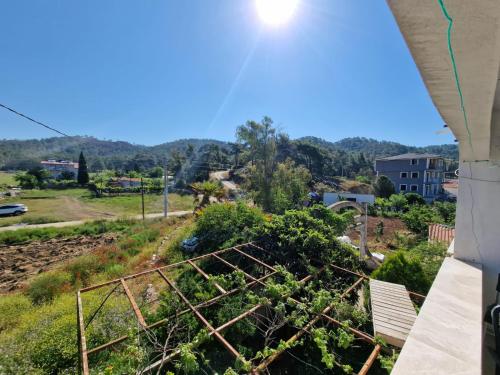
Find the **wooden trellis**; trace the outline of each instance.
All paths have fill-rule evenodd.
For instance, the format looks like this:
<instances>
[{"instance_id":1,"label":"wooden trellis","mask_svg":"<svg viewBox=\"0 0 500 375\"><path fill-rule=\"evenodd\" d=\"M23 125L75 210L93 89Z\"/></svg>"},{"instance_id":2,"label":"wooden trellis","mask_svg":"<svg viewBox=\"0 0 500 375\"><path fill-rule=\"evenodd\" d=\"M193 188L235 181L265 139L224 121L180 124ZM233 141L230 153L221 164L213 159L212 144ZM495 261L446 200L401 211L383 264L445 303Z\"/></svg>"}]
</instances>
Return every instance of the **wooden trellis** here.
<instances>
[{"instance_id":1,"label":"wooden trellis","mask_svg":"<svg viewBox=\"0 0 500 375\"><path fill-rule=\"evenodd\" d=\"M89 358L104 350L108 349L127 340L129 336L125 335L109 341L102 345L91 348L87 347L86 329L92 322L111 296L121 287L129 302L139 327L141 334L168 322L168 318L157 321L151 324L147 324L142 314L141 309L129 287L127 282L148 275L158 275L165 283L180 299L187 307L176 314L177 317L186 314L192 314L205 326L209 336L213 336L235 359L245 360L243 355L224 337L224 331L236 323L256 313L264 305L256 304L247 310L217 327L212 326L200 309L210 306L227 297L258 286L266 286L265 281L278 273L277 269L255 256L249 254L249 250L265 255L267 251L253 243L247 243L207 254L165 266L130 275L104 283L81 289L77 293L78 340L79 350L79 371L85 375L89 375ZM168 274L178 268L189 266L215 287L219 294L214 297L200 303L193 304L185 294L178 287ZM226 290L214 280L196 263L209 259L219 262L228 268L242 273L246 279L243 287ZM334 307L333 303L316 315L302 328L287 340L287 344L291 344L310 332L320 321L340 327L341 323L329 315ZM97 309L85 318L83 309L82 294L105 287L112 287L110 291L105 295ZM381 349L370 334L348 327L347 329L357 338L373 346L373 350L360 370L359 374L366 374L376 359ZM369 280L367 276L330 264L327 267L355 279L342 293L340 298L345 299L359 288L364 281ZM258 277L248 273L223 257L228 254L237 254L261 269L264 275ZM277 359L282 355L285 350L278 350L257 364L252 364L251 374L257 374L262 373ZM173 359L181 352L177 349L162 359L148 365L141 373L147 374L161 367ZM327 266L323 266L316 273L307 275L300 280L299 284L304 285L324 272Z\"/></svg>"}]
</instances>

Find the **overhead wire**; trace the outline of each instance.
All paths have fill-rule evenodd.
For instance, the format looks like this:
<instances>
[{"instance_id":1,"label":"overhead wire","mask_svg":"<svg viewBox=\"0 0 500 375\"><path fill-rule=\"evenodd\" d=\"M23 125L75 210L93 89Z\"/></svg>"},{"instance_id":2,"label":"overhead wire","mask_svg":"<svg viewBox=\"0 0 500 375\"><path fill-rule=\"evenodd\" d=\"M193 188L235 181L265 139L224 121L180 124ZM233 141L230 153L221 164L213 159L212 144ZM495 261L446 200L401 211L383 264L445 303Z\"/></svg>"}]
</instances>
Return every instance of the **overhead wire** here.
<instances>
[{"instance_id":1,"label":"overhead wire","mask_svg":"<svg viewBox=\"0 0 500 375\"><path fill-rule=\"evenodd\" d=\"M0 107L2 107L7 110L34 123L35 123L44 127L61 135L68 137L70 137L69 135L52 127L34 119L9 107L5 105L0 103Z\"/></svg>"}]
</instances>

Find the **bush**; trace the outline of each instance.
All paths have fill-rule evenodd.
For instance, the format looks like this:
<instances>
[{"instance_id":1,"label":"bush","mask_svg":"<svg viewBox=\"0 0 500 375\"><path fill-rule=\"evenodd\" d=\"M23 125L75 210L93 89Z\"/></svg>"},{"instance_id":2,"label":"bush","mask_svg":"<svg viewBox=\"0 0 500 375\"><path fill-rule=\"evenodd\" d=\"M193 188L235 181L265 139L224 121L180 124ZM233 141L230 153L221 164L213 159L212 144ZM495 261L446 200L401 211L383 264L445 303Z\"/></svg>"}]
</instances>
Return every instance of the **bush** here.
<instances>
[{"instance_id":1,"label":"bush","mask_svg":"<svg viewBox=\"0 0 500 375\"><path fill-rule=\"evenodd\" d=\"M418 234L423 236L427 234L429 224L434 223L442 223L443 221L441 217L429 206L425 205L413 205L409 210L409 211L403 214L402 218L408 228L412 231Z\"/></svg>"},{"instance_id":2,"label":"bush","mask_svg":"<svg viewBox=\"0 0 500 375\"><path fill-rule=\"evenodd\" d=\"M42 274L36 277L29 285L27 290L27 294L33 303L34 304L40 304L52 301L56 296L69 289L69 283L72 276L65 272L54 271Z\"/></svg>"},{"instance_id":3,"label":"bush","mask_svg":"<svg viewBox=\"0 0 500 375\"><path fill-rule=\"evenodd\" d=\"M296 210L288 211L282 216L273 216L270 222L266 222L259 230L258 238L261 244L281 258L284 266L290 270L303 269L308 267L311 260L315 259L325 263L334 263L342 267L353 269L359 268L359 261L352 247L340 243L335 237L343 233L345 226L340 215L332 214L338 217L334 220L340 225L331 225L325 220L312 216L318 213L316 207L311 210Z\"/></svg>"},{"instance_id":4,"label":"bush","mask_svg":"<svg viewBox=\"0 0 500 375\"><path fill-rule=\"evenodd\" d=\"M414 259L408 259L405 255L405 251L399 251L390 255L389 255L381 266L372 273L373 278L389 282L405 285L408 290L426 294L430 286L430 282L418 261Z\"/></svg>"},{"instance_id":5,"label":"bush","mask_svg":"<svg viewBox=\"0 0 500 375\"><path fill-rule=\"evenodd\" d=\"M249 207L240 201L237 204L226 203L210 205L203 210L197 219L194 234L200 238L200 247L204 252L224 246L230 246L237 243L251 241L255 228L263 223L264 217L262 213L259 209Z\"/></svg>"},{"instance_id":6,"label":"bush","mask_svg":"<svg viewBox=\"0 0 500 375\"><path fill-rule=\"evenodd\" d=\"M406 256L410 259L417 261L421 265L424 272L429 282L432 283L436 276L446 254L446 247L441 243L430 243L426 241L422 241L422 242L415 246L411 248L406 252Z\"/></svg>"},{"instance_id":7,"label":"bush","mask_svg":"<svg viewBox=\"0 0 500 375\"><path fill-rule=\"evenodd\" d=\"M420 195L416 193L409 192L404 195L409 205L414 205L416 204L421 205L426 204L426 203L423 197Z\"/></svg>"},{"instance_id":8,"label":"bush","mask_svg":"<svg viewBox=\"0 0 500 375\"><path fill-rule=\"evenodd\" d=\"M88 255L84 255L77 258L64 267L69 272L71 284L75 286L85 286L89 285L91 276L97 272L102 271L103 267L102 263L100 261L99 257L91 254Z\"/></svg>"},{"instance_id":9,"label":"bush","mask_svg":"<svg viewBox=\"0 0 500 375\"><path fill-rule=\"evenodd\" d=\"M388 177L382 175L378 177L373 186L375 193L376 197L389 198L393 193L394 195L395 191L394 185Z\"/></svg>"},{"instance_id":10,"label":"bush","mask_svg":"<svg viewBox=\"0 0 500 375\"><path fill-rule=\"evenodd\" d=\"M108 279L115 279L120 277L125 273L126 267L121 264L111 264L106 267L105 272Z\"/></svg>"}]
</instances>

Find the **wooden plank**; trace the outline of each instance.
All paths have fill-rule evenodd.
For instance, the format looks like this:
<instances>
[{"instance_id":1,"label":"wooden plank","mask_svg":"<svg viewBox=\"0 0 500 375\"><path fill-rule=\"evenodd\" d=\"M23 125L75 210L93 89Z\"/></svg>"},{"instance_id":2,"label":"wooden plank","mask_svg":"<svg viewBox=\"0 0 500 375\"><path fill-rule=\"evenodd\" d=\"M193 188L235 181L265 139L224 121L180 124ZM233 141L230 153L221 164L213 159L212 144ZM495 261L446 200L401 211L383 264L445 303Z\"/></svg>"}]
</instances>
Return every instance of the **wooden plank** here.
<instances>
[{"instance_id":1,"label":"wooden plank","mask_svg":"<svg viewBox=\"0 0 500 375\"><path fill-rule=\"evenodd\" d=\"M370 280L370 288L374 333L382 338L389 344L402 347L413 325L416 318L416 314L414 306L404 285L390 283L377 280Z\"/></svg>"}]
</instances>

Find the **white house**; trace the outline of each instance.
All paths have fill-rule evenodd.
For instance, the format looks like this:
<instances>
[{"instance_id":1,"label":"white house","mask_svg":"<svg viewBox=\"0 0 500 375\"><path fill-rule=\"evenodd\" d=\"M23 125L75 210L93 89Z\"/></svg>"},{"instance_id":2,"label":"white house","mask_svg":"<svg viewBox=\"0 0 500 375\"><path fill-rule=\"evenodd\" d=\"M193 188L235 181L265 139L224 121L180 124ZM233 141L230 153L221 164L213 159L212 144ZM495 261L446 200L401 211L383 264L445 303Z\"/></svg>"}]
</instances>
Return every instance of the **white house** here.
<instances>
[{"instance_id":1,"label":"white house","mask_svg":"<svg viewBox=\"0 0 500 375\"><path fill-rule=\"evenodd\" d=\"M349 193L325 192L323 195L323 203L328 206L339 201L345 200L354 202L359 203L363 203L374 204L375 200L375 196L371 194L361 194Z\"/></svg>"}]
</instances>

